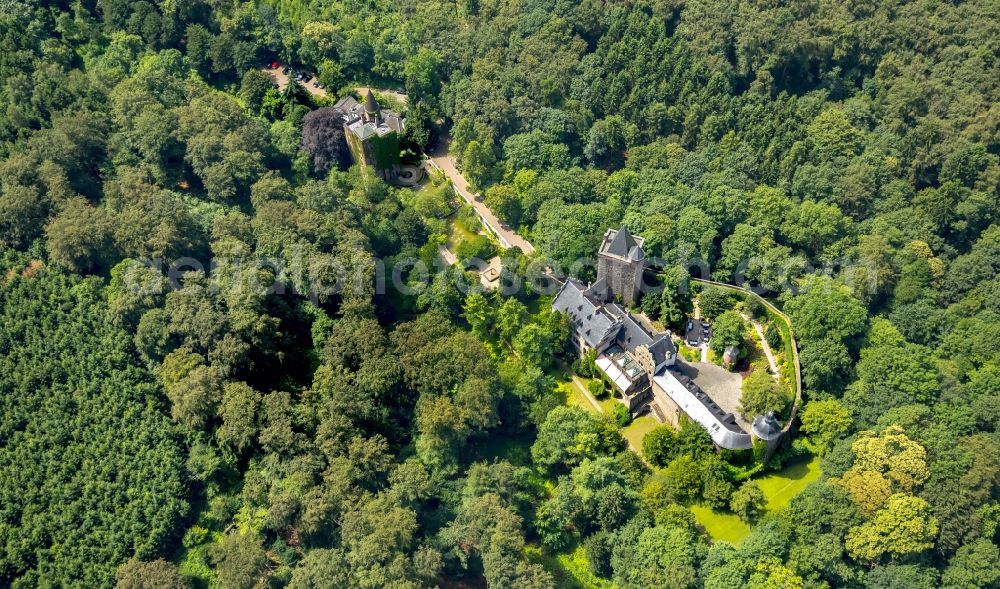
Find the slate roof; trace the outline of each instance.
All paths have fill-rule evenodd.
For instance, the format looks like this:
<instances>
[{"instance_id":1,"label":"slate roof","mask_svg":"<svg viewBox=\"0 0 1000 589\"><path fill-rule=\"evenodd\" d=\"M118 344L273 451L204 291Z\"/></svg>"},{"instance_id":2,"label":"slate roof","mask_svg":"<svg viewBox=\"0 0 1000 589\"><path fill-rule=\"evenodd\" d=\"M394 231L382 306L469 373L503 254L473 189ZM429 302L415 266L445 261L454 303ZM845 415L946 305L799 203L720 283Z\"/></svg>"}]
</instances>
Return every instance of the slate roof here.
<instances>
[{"instance_id":1,"label":"slate roof","mask_svg":"<svg viewBox=\"0 0 1000 589\"><path fill-rule=\"evenodd\" d=\"M584 293L585 295L597 305L599 305L610 298L610 294L605 278L600 278L589 286Z\"/></svg>"},{"instance_id":2,"label":"slate roof","mask_svg":"<svg viewBox=\"0 0 1000 589\"><path fill-rule=\"evenodd\" d=\"M575 332L581 335L588 346L596 348L602 343L608 340L611 335L620 328L620 321L606 312L600 300L595 298L583 284L573 279L568 279L562 286L554 298L552 304L552 309L566 314L569 318Z\"/></svg>"},{"instance_id":3,"label":"slate roof","mask_svg":"<svg viewBox=\"0 0 1000 589\"><path fill-rule=\"evenodd\" d=\"M670 397L689 417L707 430L714 443L722 448L737 450L752 448L752 438L736 422L734 415L723 410L688 377L675 368L666 368L653 377L654 387Z\"/></svg>"},{"instance_id":4,"label":"slate roof","mask_svg":"<svg viewBox=\"0 0 1000 589\"><path fill-rule=\"evenodd\" d=\"M383 110L381 114L384 125L394 132L401 133L405 128L405 119L404 119L394 112L389 110Z\"/></svg>"},{"instance_id":5,"label":"slate roof","mask_svg":"<svg viewBox=\"0 0 1000 589\"><path fill-rule=\"evenodd\" d=\"M755 418L751 427L753 434L762 440L768 441L775 439L781 435L781 427L775 416L774 412L769 412L765 415L760 415Z\"/></svg>"},{"instance_id":6,"label":"slate roof","mask_svg":"<svg viewBox=\"0 0 1000 589\"><path fill-rule=\"evenodd\" d=\"M626 227L622 226L619 230L608 229L604 236L598 254L612 256L629 261L639 261L645 258L643 249L644 241L643 237L633 236Z\"/></svg>"},{"instance_id":7,"label":"slate roof","mask_svg":"<svg viewBox=\"0 0 1000 589\"><path fill-rule=\"evenodd\" d=\"M366 112L371 113L375 113L379 112L380 108L379 104L375 99L373 93L369 90L366 95L364 104Z\"/></svg>"},{"instance_id":8,"label":"slate roof","mask_svg":"<svg viewBox=\"0 0 1000 589\"><path fill-rule=\"evenodd\" d=\"M349 124L361 118L362 110L362 106L354 97L347 95L340 99L335 103L334 108L340 111L346 123Z\"/></svg>"},{"instance_id":9,"label":"slate roof","mask_svg":"<svg viewBox=\"0 0 1000 589\"><path fill-rule=\"evenodd\" d=\"M630 351L641 345L647 346L654 360L654 364L658 366L664 362L669 354L676 353L676 349L670 337L666 334L651 334L624 309L616 303L609 303L607 307L611 313L622 320L622 329L616 338L623 346Z\"/></svg>"}]
</instances>

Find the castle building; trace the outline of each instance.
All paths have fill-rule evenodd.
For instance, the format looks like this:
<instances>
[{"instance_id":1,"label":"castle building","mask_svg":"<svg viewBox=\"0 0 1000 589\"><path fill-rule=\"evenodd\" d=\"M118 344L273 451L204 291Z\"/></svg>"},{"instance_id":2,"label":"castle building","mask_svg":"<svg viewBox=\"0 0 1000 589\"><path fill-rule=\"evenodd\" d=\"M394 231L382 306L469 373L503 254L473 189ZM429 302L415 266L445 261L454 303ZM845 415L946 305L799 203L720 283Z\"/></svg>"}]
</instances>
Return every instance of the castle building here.
<instances>
[{"instance_id":1,"label":"castle building","mask_svg":"<svg viewBox=\"0 0 1000 589\"><path fill-rule=\"evenodd\" d=\"M765 443L771 453L782 436L774 414L757 417L749 434L739 425L734 414L723 409L685 373L678 367L677 350L669 333L654 333L620 304L634 304L638 300L645 261L642 238L631 235L625 227L618 230L609 229L604 235L599 252L598 279L588 286L572 278L566 280L551 302L552 310L568 316L571 332L571 343L581 355L594 351L596 367L606 381L612 383L612 395L625 405L633 416L649 410L661 421L679 426L682 415L706 428L716 447L734 450L752 449L755 437Z\"/></svg>"},{"instance_id":2,"label":"castle building","mask_svg":"<svg viewBox=\"0 0 1000 589\"><path fill-rule=\"evenodd\" d=\"M651 377L676 362L677 350L668 333L655 334L646 329L621 306L610 300L610 291L603 280L599 279L589 287L574 279L567 279L553 299L552 310L565 314L569 318L571 330L571 342L581 355L593 350L596 354L595 364L613 385L615 396L624 403L633 414L638 414L644 403L651 399Z\"/></svg>"},{"instance_id":3,"label":"castle building","mask_svg":"<svg viewBox=\"0 0 1000 589\"><path fill-rule=\"evenodd\" d=\"M349 148L356 163L373 168L382 179L390 179L398 175L400 162L399 137L405 128L405 120L393 111L381 108L372 93L368 91L362 104L350 96L342 97L333 107L340 112L344 122L345 136Z\"/></svg>"},{"instance_id":4,"label":"castle building","mask_svg":"<svg viewBox=\"0 0 1000 589\"><path fill-rule=\"evenodd\" d=\"M621 302L627 306L635 304L638 300L646 261L643 249L644 239L631 235L625 226L617 230L609 229L605 232L598 253L598 281L603 280L607 285L611 298Z\"/></svg>"}]
</instances>

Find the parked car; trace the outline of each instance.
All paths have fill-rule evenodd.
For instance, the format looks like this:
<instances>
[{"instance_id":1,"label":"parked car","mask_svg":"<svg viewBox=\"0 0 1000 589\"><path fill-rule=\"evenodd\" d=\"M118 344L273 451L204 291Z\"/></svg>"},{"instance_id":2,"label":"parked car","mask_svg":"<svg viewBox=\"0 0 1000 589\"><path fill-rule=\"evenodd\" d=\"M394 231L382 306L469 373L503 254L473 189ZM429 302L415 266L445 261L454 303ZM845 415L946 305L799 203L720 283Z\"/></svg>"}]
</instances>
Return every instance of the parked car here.
<instances>
[{"instance_id":1,"label":"parked car","mask_svg":"<svg viewBox=\"0 0 1000 589\"><path fill-rule=\"evenodd\" d=\"M706 330L710 329L710 325L708 321L702 320L701 323L702 329Z\"/></svg>"},{"instance_id":2,"label":"parked car","mask_svg":"<svg viewBox=\"0 0 1000 589\"><path fill-rule=\"evenodd\" d=\"M691 336L688 340L687 342L689 346L694 347L698 347L699 345L699 341L693 336Z\"/></svg>"},{"instance_id":3,"label":"parked car","mask_svg":"<svg viewBox=\"0 0 1000 589\"><path fill-rule=\"evenodd\" d=\"M693 330L694 328L694 324L693 320L689 320L687 324L687 331L689 332Z\"/></svg>"},{"instance_id":4,"label":"parked car","mask_svg":"<svg viewBox=\"0 0 1000 589\"><path fill-rule=\"evenodd\" d=\"M316 81L313 82L313 87L318 89L322 87L321 86L318 81Z\"/></svg>"}]
</instances>

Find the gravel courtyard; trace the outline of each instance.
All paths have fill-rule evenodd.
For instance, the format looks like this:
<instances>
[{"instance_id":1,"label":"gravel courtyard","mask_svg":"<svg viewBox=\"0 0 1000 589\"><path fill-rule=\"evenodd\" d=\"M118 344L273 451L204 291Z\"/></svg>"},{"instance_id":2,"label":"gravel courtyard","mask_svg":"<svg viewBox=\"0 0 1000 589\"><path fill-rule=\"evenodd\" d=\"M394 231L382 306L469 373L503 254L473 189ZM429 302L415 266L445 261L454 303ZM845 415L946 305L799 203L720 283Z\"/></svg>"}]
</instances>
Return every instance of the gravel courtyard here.
<instances>
[{"instance_id":1,"label":"gravel courtyard","mask_svg":"<svg viewBox=\"0 0 1000 589\"><path fill-rule=\"evenodd\" d=\"M690 378L723 409L734 414L738 423L745 431L749 431L750 424L743 420L739 413L739 405L742 379L738 373L730 372L720 366L706 362L686 362L678 357L677 366L684 374Z\"/></svg>"}]
</instances>

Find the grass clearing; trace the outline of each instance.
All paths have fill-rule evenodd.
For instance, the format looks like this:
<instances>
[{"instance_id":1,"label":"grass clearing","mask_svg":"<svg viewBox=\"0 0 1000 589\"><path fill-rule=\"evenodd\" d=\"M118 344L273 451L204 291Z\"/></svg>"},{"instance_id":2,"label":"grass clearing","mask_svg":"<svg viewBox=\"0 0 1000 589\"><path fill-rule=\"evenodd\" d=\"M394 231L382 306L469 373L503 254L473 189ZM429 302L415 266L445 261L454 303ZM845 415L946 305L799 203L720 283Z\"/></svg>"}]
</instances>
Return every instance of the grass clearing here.
<instances>
[{"instance_id":1,"label":"grass clearing","mask_svg":"<svg viewBox=\"0 0 1000 589\"><path fill-rule=\"evenodd\" d=\"M808 485L819 478L821 474L819 457L813 457L806 461L801 461L788 465L780 471L755 479L766 497L768 512L777 511L787 506L790 500ZM705 505L700 504L690 507L699 524L704 528L713 541L725 541L737 546L750 532L752 528L733 513L716 511Z\"/></svg>"},{"instance_id":2,"label":"grass clearing","mask_svg":"<svg viewBox=\"0 0 1000 589\"><path fill-rule=\"evenodd\" d=\"M595 576L590 570L582 544L569 552L550 554L538 546L530 545L525 547L525 554L529 561L541 565L552 574L557 589L614 589L615 585L609 581Z\"/></svg>"},{"instance_id":3,"label":"grass clearing","mask_svg":"<svg viewBox=\"0 0 1000 589\"><path fill-rule=\"evenodd\" d=\"M622 429L622 434L634 448L641 449L644 436L660 424L655 418L649 415L642 415L633 420L631 424Z\"/></svg>"},{"instance_id":4,"label":"grass clearing","mask_svg":"<svg viewBox=\"0 0 1000 589\"><path fill-rule=\"evenodd\" d=\"M459 244L475 237L474 233L470 231L457 221L456 217L452 216L449 220L449 231L446 245L451 252L456 252Z\"/></svg>"},{"instance_id":5,"label":"grass clearing","mask_svg":"<svg viewBox=\"0 0 1000 589\"><path fill-rule=\"evenodd\" d=\"M557 390L561 392L564 396L565 403L572 406L578 406L589 411L597 412L593 405L589 400L580 385L567 374L561 375L565 380L557 386ZM612 414L614 405L619 402L610 395L606 394L603 398L595 398L605 413ZM581 377L577 377L585 384L594 379L588 379Z\"/></svg>"},{"instance_id":6,"label":"grass clearing","mask_svg":"<svg viewBox=\"0 0 1000 589\"><path fill-rule=\"evenodd\" d=\"M744 522L733 513L716 511L704 504L692 505L691 510L694 514L697 521L706 531L713 541L725 541L737 547L751 531L750 525Z\"/></svg>"},{"instance_id":7,"label":"grass clearing","mask_svg":"<svg viewBox=\"0 0 1000 589\"><path fill-rule=\"evenodd\" d=\"M765 495L767 499L767 507L769 511L778 510L788 505L789 501L809 484L819 478L821 474L819 458L814 456L807 461L800 461L787 466L780 471L762 477L757 481Z\"/></svg>"}]
</instances>

